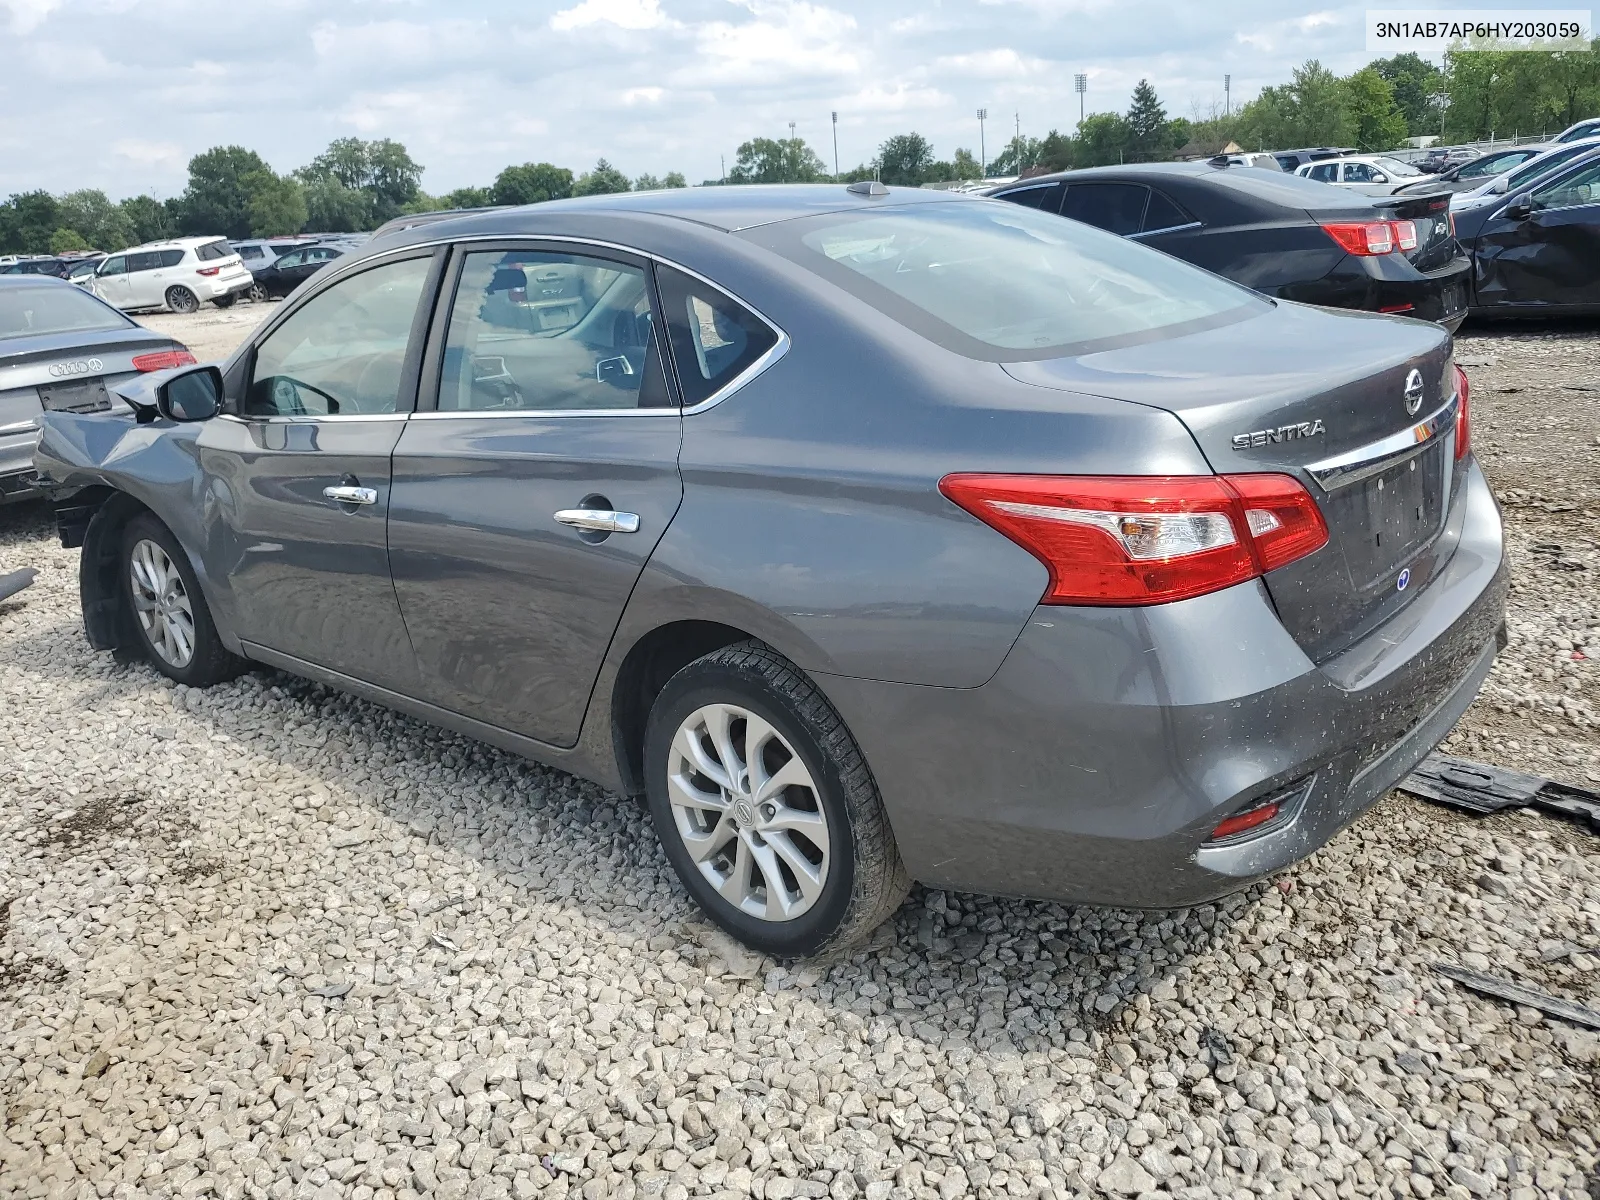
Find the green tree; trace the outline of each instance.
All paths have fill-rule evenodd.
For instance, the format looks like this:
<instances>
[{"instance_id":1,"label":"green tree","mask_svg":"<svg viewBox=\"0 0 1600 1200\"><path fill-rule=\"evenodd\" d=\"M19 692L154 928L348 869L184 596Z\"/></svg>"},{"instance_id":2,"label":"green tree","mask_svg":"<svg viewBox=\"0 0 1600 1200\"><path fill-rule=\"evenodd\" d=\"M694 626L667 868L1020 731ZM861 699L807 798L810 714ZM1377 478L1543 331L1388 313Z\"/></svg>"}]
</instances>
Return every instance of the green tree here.
<instances>
[{"instance_id":1,"label":"green tree","mask_svg":"<svg viewBox=\"0 0 1600 1200\"><path fill-rule=\"evenodd\" d=\"M982 170L971 150L967 148L957 148L954 154L952 165L952 177L959 181L975 181L982 178Z\"/></svg>"},{"instance_id":2,"label":"green tree","mask_svg":"<svg viewBox=\"0 0 1600 1200\"><path fill-rule=\"evenodd\" d=\"M1373 61L1369 66L1391 85L1395 104L1406 121L1406 136L1415 137L1439 133L1439 108L1433 97L1444 89L1445 79L1439 68L1413 53L1407 53Z\"/></svg>"},{"instance_id":3,"label":"green tree","mask_svg":"<svg viewBox=\"0 0 1600 1200\"><path fill-rule=\"evenodd\" d=\"M684 173L674 171L666 174L661 181L661 186L666 189L682 189L688 187Z\"/></svg>"},{"instance_id":4,"label":"green tree","mask_svg":"<svg viewBox=\"0 0 1600 1200\"><path fill-rule=\"evenodd\" d=\"M727 181L731 184L802 182L815 182L825 177L826 169L822 161L801 138L781 139L756 138L739 145L734 166L728 173Z\"/></svg>"},{"instance_id":5,"label":"green tree","mask_svg":"<svg viewBox=\"0 0 1600 1200\"><path fill-rule=\"evenodd\" d=\"M1353 122L1356 146L1367 153L1389 150L1401 145L1407 135L1406 118L1396 104L1392 86L1378 71L1369 67L1353 73L1345 82L1349 112Z\"/></svg>"},{"instance_id":6,"label":"green tree","mask_svg":"<svg viewBox=\"0 0 1600 1200\"><path fill-rule=\"evenodd\" d=\"M599 158L594 169L581 175L573 184L573 196L610 194L631 191L631 185L628 177L612 165L604 158Z\"/></svg>"},{"instance_id":7,"label":"green tree","mask_svg":"<svg viewBox=\"0 0 1600 1200\"><path fill-rule=\"evenodd\" d=\"M1053 129L1040 142L1036 165L1047 173L1066 170L1074 165L1072 138Z\"/></svg>"},{"instance_id":8,"label":"green tree","mask_svg":"<svg viewBox=\"0 0 1600 1200\"><path fill-rule=\"evenodd\" d=\"M1082 167L1115 164L1125 160L1134 138L1125 118L1117 113L1091 113L1080 123L1073 151L1073 166Z\"/></svg>"},{"instance_id":9,"label":"green tree","mask_svg":"<svg viewBox=\"0 0 1600 1200\"><path fill-rule=\"evenodd\" d=\"M1274 149L1323 145L1344 146L1353 144L1356 131L1349 104L1346 83L1314 59L1293 70L1290 83L1263 89L1260 95L1241 109L1235 140L1247 148Z\"/></svg>"},{"instance_id":10,"label":"green tree","mask_svg":"<svg viewBox=\"0 0 1600 1200\"><path fill-rule=\"evenodd\" d=\"M119 207L115 205L99 189L84 189L58 197L58 227L74 231L86 242L85 248L113 250L127 246L134 240L132 226Z\"/></svg>"},{"instance_id":11,"label":"green tree","mask_svg":"<svg viewBox=\"0 0 1600 1200\"><path fill-rule=\"evenodd\" d=\"M1600 111L1600 39L1595 39L1589 52L1556 52L1538 56L1545 61L1542 90L1553 125L1563 128Z\"/></svg>"},{"instance_id":12,"label":"green tree","mask_svg":"<svg viewBox=\"0 0 1600 1200\"><path fill-rule=\"evenodd\" d=\"M48 253L50 238L59 226L57 201L47 191L37 190L32 192L12 195L0 209L0 253Z\"/></svg>"},{"instance_id":13,"label":"green tree","mask_svg":"<svg viewBox=\"0 0 1600 1200\"><path fill-rule=\"evenodd\" d=\"M1171 145L1168 139L1168 122L1166 113L1153 86L1147 79L1141 79L1134 89L1125 119L1129 134L1129 143L1125 150L1126 159L1132 161L1150 161L1166 158Z\"/></svg>"},{"instance_id":14,"label":"green tree","mask_svg":"<svg viewBox=\"0 0 1600 1200\"><path fill-rule=\"evenodd\" d=\"M527 163L520 166L507 167L497 177L490 190L493 203L497 205L523 205L565 198L573 194L573 176L570 170L547 163Z\"/></svg>"},{"instance_id":15,"label":"green tree","mask_svg":"<svg viewBox=\"0 0 1600 1200\"><path fill-rule=\"evenodd\" d=\"M218 235L236 239L249 236L251 227L249 207L252 192L244 181L246 177L259 172L270 172L268 165L254 152L237 145L214 148L194 157L189 164L189 182L181 201L183 232L196 235Z\"/></svg>"},{"instance_id":16,"label":"green tree","mask_svg":"<svg viewBox=\"0 0 1600 1200\"><path fill-rule=\"evenodd\" d=\"M61 228L56 230L49 240L48 249L50 254L60 254L70 251L80 251L92 249L87 240L75 230L70 228Z\"/></svg>"},{"instance_id":17,"label":"green tree","mask_svg":"<svg viewBox=\"0 0 1600 1200\"><path fill-rule=\"evenodd\" d=\"M291 177L279 176L268 169L247 175L243 181L250 194L249 205L250 232L259 238L299 233L305 227L309 214L304 189L299 181Z\"/></svg>"},{"instance_id":18,"label":"green tree","mask_svg":"<svg viewBox=\"0 0 1600 1200\"><path fill-rule=\"evenodd\" d=\"M1506 129L1511 88L1516 73L1514 60L1521 52L1477 51L1447 52L1445 72L1448 82L1449 106L1446 115L1447 141L1465 141L1482 139Z\"/></svg>"},{"instance_id":19,"label":"green tree","mask_svg":"<svg viewBox=\"0 0 1600 1200\"><path fill-rule=\"evenodd\" d=\"M108 242L100 247L108 252L124 248L129 245L165 239L176 235L179 226L171 205L146 194L123 199L117 206L128 229L127 238L117 243Z\"/></svg>"},{"instance_id":20,"label":"green tree","mask_svg":"<svg viewBox=\"0 0 1600 1200\"><path fill-rule=\"evenodd\" d=\"M374 224L370 196L364 191L347 187L334 176L300 176L303 197L307 212L305 227L308 231L320 233L351 232L373 228Z\"/></svg>"},{"instance_id":21,"label":"green tree","mask_svg":"<svg viewBox=\"0 0 1600 1200\"><path fill-rule=\"evenodd\" d=\"M496 203L493 197L493 189L486 187L466 187L453 190L438 199L438 206L445 209L462 209L488 207Z\"/></svg>"},{"instance_id":22,"label":"green tree","mask_svg":"<svg viewBox=\"0 0 1600 1200\"><path fill-rule=\"evenodd\" d=\"M632 190L639 191L661 190L664 185L658 177L649 173L645 173L636 178L632 186Z\"/></svg>"},{"instance_id":23,"label":"green tree","mask_svg":"<svg viewBox=\"0 0 1600 1200\"><path fill-rule=\"evenodd\" d=\"M366 194L369 219L375 223L381 223L397 215L419 195L423 167L412 159L403 144L388 138L371 141L348 137L335 140L309 164L296 173L303 181L319 178L335 180L346 188Z\"/></svg>"},{"instance_id":24,"label":"green tree","mask_svg":"<svg viewBox=\"0 0 1600 1200\"><path fill-rule=\"evenodd\" d=\"M914 132L890 136L879 146L878 161L881 180L884 184L915 187L933 181L934 155L932 144L920 134Z\"/></svg>"},{"instance_id":25,"label":"green tree","mask_svg":"<svg viewBox=\"0 0 1600 1200\"><path fill-rule=\"evenodd\" d=\"M1019 175L1038 164L1041 140L1022 135L1013 137L988 164L989 173L994 176Z\"/></svg>"}]
</instances>

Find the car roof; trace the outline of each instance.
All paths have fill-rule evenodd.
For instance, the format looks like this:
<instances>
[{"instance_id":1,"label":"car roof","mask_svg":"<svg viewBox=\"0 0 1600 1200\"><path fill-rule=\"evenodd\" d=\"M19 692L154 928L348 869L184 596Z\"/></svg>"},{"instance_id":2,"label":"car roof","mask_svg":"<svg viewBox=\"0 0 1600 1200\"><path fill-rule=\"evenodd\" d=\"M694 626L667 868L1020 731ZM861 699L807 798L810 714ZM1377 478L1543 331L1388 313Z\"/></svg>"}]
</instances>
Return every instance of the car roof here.
<instances>
[{"instance_id":1,"label":"car roof","mask_svg":"<svg viewBox=\"0 0 1600 1200\"><path fill-rule=\"evenodd\" d=\"M1081 169L1030 178L1019 186L1060 180L1067 182L1117 181L1155 183L1164 180L1184 180L1213 185L1247 196L1254 201L1291 209L1316 211L1352 207L1368 200L1366 193L1312 180L1290 172L1270 171L1248 166L1214 165L1209 161L1132 164Z\"/></svg>"},{"instance_id":2,"label":"car roof","mask_svg":"<svg viewBox=\"0 0 1600 1200\"><path fill-rule=\"evenodd\" d=\"M71 288L75 291L83 290L54 276L30 274L19 274L17 275L0 275L0 287L39 287L58 286Z\"/></svg>"},{"instance_id":3,"label":"car roof","mask_svg":"<svg viewBox=\"0 0 1600 1200\"><path fill-rule=\"evenodd\" d=\"M827 212L853 211L884 203L950 203L973 199L969 194L905 187L889 187L876 196L850 192L844 184L775 184L763 185L707 186L636 193L631 192L572 198L519 207L467 210L417 216L426 218L403 230L379 231L372 236L374 241L427 227L430 234L444 232L433 226L458 219L477 232L536 232L527 220L533 213L622 213L678 218L729 232Z\"/></svg>"}]
</instances>

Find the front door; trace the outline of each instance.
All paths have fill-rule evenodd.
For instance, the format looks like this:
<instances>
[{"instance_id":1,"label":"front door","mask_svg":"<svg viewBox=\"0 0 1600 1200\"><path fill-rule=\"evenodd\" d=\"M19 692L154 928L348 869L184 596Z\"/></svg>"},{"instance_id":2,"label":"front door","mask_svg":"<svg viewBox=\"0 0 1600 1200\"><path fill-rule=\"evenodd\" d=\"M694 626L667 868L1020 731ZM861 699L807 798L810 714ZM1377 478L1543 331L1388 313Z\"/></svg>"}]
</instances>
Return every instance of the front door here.
<instances>
[{"instance_id":1,"label":"front door","mask_svg":"<svg viewBox=\"0 0 1600 1200\"><path fill-rule=\"evenodd\" d=\"M131 308L126 255L114 255L104 261L97 270L93 285L93 292L117 308Z\"/></svg>"},{"instance_id":2,"label":"front door","mask_svg":"<svg viewBox=\"0 0 1600 1200\"><path fill-rule=\"evenodd\" d=\"M427 361L422 409L407 423L395 452L388 544L394 584L417 657L421 697L455 712L561 747L574 744L604 655L637 578L678 507L681 418L663 367L648 264L624 254L514 244L456 252L454 298L447 323L436 330Z\"/></svg>"},{"instance_id":3,"label":"front door","mask_svg":"<svg viewBox=\"0 0 1600 1200\"><path fill-rule=\"evenodd\" d=\"M161 251L129 251L127 255L127 276L129 308L159 307L164 301L164 277L166 273L162 268Z\"/></svg>"},{"instance_id":4,"label":"front door","mask_svg":"<svg viewBox=\"0 0 1600 1200\"><path fill-rule=\"evenodd\" d=\"M1479 236L1475 248L1478 302L1483 306L1600 306L1600 162L1594 162L1542 186L1533 193L1533 211L1525 217L1515 218L1501 213L1490 219Z\"/></svg>"},{"instance_id":5,"label":"front door","mask_svg":"<svg viewBox=\"0 0 1600 1200\"><path fill-rule=\"evenodd\" d=\"M416 372L435 276L434 254L423 251L368 267L310 296L269 329L245 359L229 416L209 423L200 437L201 461L213 494L222 499L218 534L241 637L256 645L380 685L407 691L415 678L414 660L390 580L385 533L390 497L390 457L414 401Z\"/></svg>"}]
</instances>

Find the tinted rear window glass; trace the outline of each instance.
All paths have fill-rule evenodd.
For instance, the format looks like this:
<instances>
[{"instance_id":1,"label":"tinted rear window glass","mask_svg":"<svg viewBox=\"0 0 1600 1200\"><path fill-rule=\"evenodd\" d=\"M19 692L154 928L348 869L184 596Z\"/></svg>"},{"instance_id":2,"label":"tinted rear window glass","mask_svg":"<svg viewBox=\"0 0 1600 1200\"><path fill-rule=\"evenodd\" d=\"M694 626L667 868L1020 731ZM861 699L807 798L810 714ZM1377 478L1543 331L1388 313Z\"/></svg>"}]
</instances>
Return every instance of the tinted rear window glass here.
<instances>
[{"instance_id":1,"label":"tinted rear window glass","mask_svg":"<svg viewBox=\"0 0 1600 1200\"><path fill-rule=\"evenodd\" d=\"M140 252L127 254L127 269L130 273L158 269L161 265L161 255L156 252Z\"/></svg>"},{"instance_id":2,"label":"tinted rear window glass","mask_svg":"<svg viewBox=\"0 0 1600 1200\"><path fill-rule=\"evenodd\" d=\"M196 250L197 257L206 261L224 258L234 253L225 239L199 245Z\"/></svg>"},{"instance_id":3,"label":"tinted rear window glass","mask_svg":"<svg viewBox=\"0 0 1600 1200\"><path fill-rule=\"evenodd\" d=\"M672 355L686 404L693 407L738 377L777 343L777 333L764 321L725 294L685 274L663 265L657 268L657 282Z\"/></svg>"},{"instance_id":4,"label":"tinted rear window glass","mask_svg":"<svg viewBox=\"0 0 1600 1200\"><path fill-rule=\"evenodd\" d=\"M1142 185L1108 184L1076 184L1069 187L1061 209L1061 215L1121 235L1136 233L1140 230L1149 190Z\"/></svg>"},{"instance_id":5,"label":"tinted rear window glass","mask_svg":"<svg viewBox=\"0 0 1600 1200\"><path fill-rule=\"evenodd\" d=\"M1191 223L1193 219L1173 201L1158 191L1152 190L1144 219L1143 230L1147 232L1159 231Z\"/></svg>"},{"instance_id":6,"label":"tinted rear window glass","mask_svg":"<svg viewBox=\"0 0 1600 1200\"><path fill-rule=\"evenodd\" d=\"M1160 252L1080 224L1010 204L953 200L783 222L744 233L832 282L930 340L971 357L996 361L1039 359L1132 344L1224 324L1263 309L1267 302L1240 288Z\"/></svg>"},{"instance_id":7,"label":"tinted rear window glass","mask_svg":"<svg viewBox=\"0 0 1600 1200\"><path fill-rule=\"evenodd\" d=\"M116 329L128 327L134 324L73 285L63 284L59 286L0 287L0 338L81 331Z\"/></svg>"},{"instance_id":8,"label":"tinted rear window glass","mask_svg":"<svg viewBox=\"0 0 1600 1200\"><path fill-rule=\"evenodd\" d=\"M1055 204L1046 204L1047 199L1053 200L1060 185L1048 185L1018 189L996 197L1028 208L1054 210Z\"/></svg>"},{"instance_id":9,"label":"tinted rear window glass","mask_svg":"<svg viewBox=\"0 0 1600 1200\"><path fill-rule=\"evenodd\" d=\"M182 261L184 253L181 249L173 249L160 252L160 265L164 268L176 267Z\"/></svg>"}]
</instances>

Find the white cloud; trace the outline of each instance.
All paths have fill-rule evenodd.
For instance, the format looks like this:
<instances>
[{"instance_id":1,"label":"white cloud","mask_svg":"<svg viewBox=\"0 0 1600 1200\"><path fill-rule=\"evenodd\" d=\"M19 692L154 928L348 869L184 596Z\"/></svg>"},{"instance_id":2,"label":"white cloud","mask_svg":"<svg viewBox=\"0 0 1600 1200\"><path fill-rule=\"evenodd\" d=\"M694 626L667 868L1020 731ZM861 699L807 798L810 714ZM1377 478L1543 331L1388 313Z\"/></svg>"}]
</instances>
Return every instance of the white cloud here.
<instances>
[{"instance_id":1,"label":"white cloud","mask_svg":"<svg viewBox=\"0 0 1600 1200\"><path fill-rule=\"evenodd\" d=\"M623 104L630 107L641 105L658 105L666 93L663 88L654 86L641 86L627 89L621 93L620 99Z\"/></svg>"},{"instance_id":2,"label":"white cloud","mask_svg":"<svg viewBox=\"0 0 1600 1200\"><path fill-rule=\"evenodd\" d=\"M30 33L44 23L50 13L60 5L61 0L0 0L0 9L9 13L9 27L12 34L23 35Z\"/></svg>"},{"instance_id":3,"label":"white cloud","mask_svg":"<svg viewBox=\"0 0 1600 1200\"><path fill-rule=\"evenodd\" d=\"M566 31L597 24L608 24L631 30L643 30L657 28L665 22L658 0L582 0L576 6L556 12L550 19L550 27L558 31Z\"/></svg>"},{"instance_id":4,"label":"white cloud","mask_svg":"<svg viewBox=\"0 0 1600 1200\"><path fill-rule=\"evenodd\" d=\"M696 28L696 50L699 57L677 70L678 78L713 84L746 84L771 87L804 77L853 75L863 70L855 16L798 0L751 0L744 4L754 18L743 22L711 21Z\"/></svg>"},{"instance_id":5,"label":"white cloud","mask_svg":"<svg viewBox=\"0 0 1600 1200\"><path fill-rule=\"evenodd\" d=\"M978 78L1008 78L1060 68L1046 60L1021 54L1008 47L940 57L934 61L935 74L948 73Z\"/></svg>"},{"instance_id":6,"label":"white cloud","mask_svg":"<svg viewBox=\"0 0 1600 1200\"><path fill-rule=\"evenodd\" d=\"M183 151L176 143L135 138L123 138L112 144L112 152L115 156L146 167L168 169L182 166L187 159Z\"/></svg>"}]
</instances>

